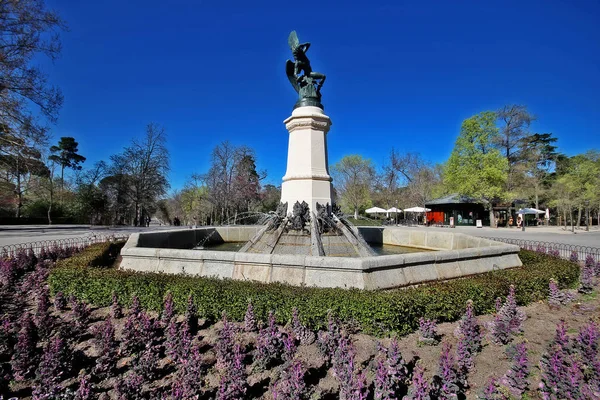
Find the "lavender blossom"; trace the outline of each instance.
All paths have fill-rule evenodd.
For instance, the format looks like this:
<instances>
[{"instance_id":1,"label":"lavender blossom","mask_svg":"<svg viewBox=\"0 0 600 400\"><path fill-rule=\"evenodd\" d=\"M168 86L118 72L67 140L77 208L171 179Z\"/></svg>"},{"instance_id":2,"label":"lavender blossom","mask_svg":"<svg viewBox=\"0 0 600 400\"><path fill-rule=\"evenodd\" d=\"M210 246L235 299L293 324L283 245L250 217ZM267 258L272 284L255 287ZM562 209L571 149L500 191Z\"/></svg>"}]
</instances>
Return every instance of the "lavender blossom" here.
<instances>
[{"instance_id":1,"label":"lavender blossom","mask_svg":"<svg viewBox=\"0 0 600 400\"><path fill-rule=\"evenodd\" d=\"M188 297L187 307L185 315L185 323L188 327L191 334L193 335L197 332L198 328L198 314L196 305L195 305L193 296L190 294Z\"/></svg>"},{"instance_id":2,"label":"lavender blossom","mask_svg":"<svg viewBox=\"0 0 600 400\"><path fill-rule=\"evenodd\" d=\"M161 317L161 321L164 327L168 326L175 315L174 304L172 293L169 291L166 295L164 302L163 309Z\"/></svg>"},{"instance_id":3,"label":"lavender blossom","mask_svg":"<svg viewBox=\"0 0 600 400\"><path fill-rule=\"evenodd\" d=\"M54 306L55 310L59 311L63 311L66 310L67 306L67 302L65 297L63 293L59 291L54 297Z\"/></svg>"},{"instance_id":4,"label":"lavender blossom","mask_svg":"<svg viewBox=\"0 0 600 400\"><path fill-rule=\"evenodd\" d=\"M442 351L440 356L438 373L434 378L434 391L439 398L447 399L456 398L459 391L459 374L456 367L454 358L452 354L452 346L447 342L442 345Z\"/></svg>"},{"instance_id":5,"label":"lavender blossom","mask_svg":"<svg viewBox=\"0 0 600 400\"><path fill-rule=\"evenodd\" d=\"M123 311L118 299L117 293L113 291L112 294L111 313L111 317L114 319L119 319L123 317Z\"/></svg>"},{"instance_id":6,"label":"lavender blossom","mask_svg":"<svg viewBox=\"0 0 600 400\"><path fill-rule=\"evenodd\" d=\"M332 358L333 375L337 378L340 385L339 394L340 400L365 400L367 397L366 376L367 370L360 371L360 369L355 367L355 350L348 337L342 337L336 350Z\"/></svg>"},{"instance_id":7,"label":"lavender blossom","mask_svg":"<svg viewBox=\"0 0 600 400\"><path fill-rule=\"evenodd\" d=\"M38 355L36 350L36 346L38 338L37 331L30 315L26 312L19 322L20 329L11 362L12 371L16 381L22 381L29 378L33 374L38 363Z\"/></svg>"},{"instance_id":8,"label":"lavender blossom","mask_svg":"<svg viewBox=\"0 0 600 400\"><path fill-rule=\"evenodd\" d=\"M132 296L132 302L131 306L129 310L129 315L133 315L136 316L143 312L139 299L137 295Z\"/></svg>"},{"instance_id":9,"label":"lavender blossom","mask_svg":"<svg viewBox=\"0 0 600 400\"><path fill-rule=\"evenodd\" d=\"M570 256L569 259L569 261L576 263L578 263L579 259L578 253L575 251L573 251Z\"/></svg>"},{"instance_id":10,"label":"lavender blossom","mask_svg":"<svg viewBox=\"0 0 600 400\"><path fill-rule=\"evenodd\" d=\"M498 381L496 377L491 377L488 381L484 390L482 394L476 397L480 400L506 400L506 398L499 393L498 386Z\"/></svg>"},{"instance_id":11,"label":"lavender blossom","mask_svg":"<svg viewBox=\"0 0 600 400\"><path fill-rule=\"evenodd\" d=\"M579 289L578 289L580 293L590 293L593 291L594 281L594 277L595 273L594 266L586 263L581 269L580 280L580 285Z\"/></svg>"},{"instance_id":12,"label":"lavender blossom","mask_svg":"<svg viewBox=\"0 0 600 400\"><path fill-rule=\"evenodd\" d=\"M527 355L527 349L525 343L520 343L511 347L507 352L512 359L511 367L501 379L501 384L506 387L511 394L516 398L521 398L522 396L528 389L529 384L527 379L530 371L529 362Z\"/></svg>"},{"instance_id":13,"label":"lavender blossom","mask_svg":"<svg viewBox=\"0 0 600 400\"><path fill-rule=\"evenodd\" d=\"M99 376L101 378L109 378L115 370L118 357L118 346L115 337L115 332L114 327L110 319L107 319L103 324L96 328L94 332L95 340L95 344L97 348L99 356L96 360L96 363L92 371L95 376Z\"/></svg>"},{"instance_id":14,"label":"lavender blossom","mask_svg":"<svg viewBox=\"0 0 600 400\"><path fill-rule=\"evenodd\" d=\"M275 323L275 319L274 314L270 311L268 319L268 325L264 328L260 330L257 338L255 356L254 356L256 367L260 370L267 369L272 362L281 358L284 350L284 346L283 335Z\"/></svg>"},{"instance_id":15,"label":"lavender blossom","mask_svg":"<svg viewBox=\"0 0 600 400\"><path fill-rule=\"evenodd\" d=\"M191 399L200 394L202 387L202 377L206 372L202 362L202 358L198 346L194 346L190 351L188 355L180 361L176 375L176 380L178 384L173 386L173 391L178 392L178 395L173 395L172 398Z\"/></svg>"},{"instance_id":16,"label":"lavender blossom","mask_svg":"<svg viewBox=\"0 0 600 400\"><path fill-rule=\"evenodd\" d=\"M71 369L72 357L72 351L69 346L67 341L59 334L51 339L46 345L37 371L37 380L43 388L49 388L58 387L59 383L67 376Z\"/></svg>"},{"instance_id":17,"label":"lavender blossom","mask_svg":"<svg viewBox=\"0 0 600 400\"><path fill-rule=\"evenodd\" d=\"M145 312L141 311L137 313L130 313L126 321L123 329L121 345L124 352L129 355L136 354L142 350L151 342L155 339L156 331L157 327Z\"/></svg>"},{"instance_id":18,"label":"lavender blossom","mask_svg":"<svg viewBox=\"0 0 600 400\"><path fill-rule=\"evenodd\" d=\"M305 326L304 326L300 320L297 308L295 306L292 310L292 330L296 339L303 345L309 345L315 342L315 336L314 332L309 329Z\"/></svg>"},{"instance_id":19,"label":"lavender blossom","mask_svg":"<svg viewBox=\"0 0 600 400\"><path fill-rule=\"evenodd\" d=\"M393 338L389 348L380 347L377 362L376 376L374 381L375 391L375 399L386 399L390 400L397 399L399 394L400 389L405 383L407 379L407 369L405 363L399 350L397 340Z\"/></svg>"},{"instance_id":20,"label":"lavender blossom","mask_svg":"<svg viewBox=\"0 0 600 400\"><path fill-rule=\"evenodd\" d=\"M522 325L527 316L522 311L518 309L516 302L515 289L512 284L509 289L509 294L504 303L496 313L493 320L489 325L492 341L498 344L508 344L512 339L512 335L522 332Z\"/></svg>"},{"instance_id":21,"label":"lavender blossom","mask_svg":"<svg viewBox=\"0 0 600 400\"><path fill-rule=\"evenodd\" d=\"M89 321L90 310L88 306L84 301L80 301L73 299L71 303L71 314L73 321L73 329L74 333L80 335L84 333L87 328Z\"/></svg>"},{"instance_id":22,"label":"lavender blossom","mask_svg":"<svg viewBox=\"0 0 600 400\"><path fill-rule=\"evenodd\" d=\"M304 380L305 371L300 360L295 359L292 363L286 364L279 378L274 384L272 389L273 400L300 400L308 398L308 394Z\"/></svg>"},{"instance_id":23,"label":"lavender blossom","mask_svg":"<svg viewBox=\"0 0 600 400\"><path fill-rule=\"evenodd\" d=\"M550 256L558 258L560 258L560 251L557 249L550 249L547 254Z\"/></svg>"},{"instance_id":24,"label":"lavender blossom","mask_svg":"<svg viewBox=\"0 0 600 400\"><path fill-rule=\"evenodd\" d=\"M558 308L562 305L566 305L573 300L573 296L570 293L561 291L559 289L557 283L552 277L549 282L549 291L548 302L551 307Z\"/></svg>"},{"instance_id":25,"label":"lavender blossom","mask_svg":"<svg viewBox=\"0 0 600 400\"><path fill-rule=\"evenodd\" d=\"M247 311L246 311L244 319L244 330L247 332L253 332L257 330L257 323L254 312L254 309L251 301L248 301Z\"/></svg>"},{"instance_id":26,"label":"lavender blossom","mask_svg":"<svg viewBox=\"0 0 600 400\"><path fill-rule=\"evenodd\" d=\"M477 352L481 351L481 339L482 341L481 327L476 316L475 315L473 307L473 300L468 300L465 313L459 322L455 334L459 339L462 338L467 351L473 356Z\"/></svg>"},{"instance_id":27,"label":"lavender blossom","mask_svg":"<svg viewBox=\"0 0 600 400\"><path fill-rule=\"evenodd\" d=\"M39 333L42 337L46 337L50 334L52 330L53 320L50 314L50 310L51 302L50 304L48 289L46 288L42 288L38 295L36 311L34 317L35 322Z\"/></svg>"},{"instance_id":28,"label":"lavender blossom","mask_svg":"<svg viewBox=\"0 0 600 400\"><path fill-rule=\"evenodd\" d=\"M74 400L93 400L93 387L90 381L90 376L82 375L79 380L79 386L74 396Z\"/></svg>"},{"instance_id":29,"label":"lavender blossom","mask_svg":"<svg viewBox=\"0 0 600 400\"><path fill-rule=\"evenodd\" d=\"M121 378L116 382L114 387L116 394L118 400L140 400L144 399L142 392L143 388L143 378L139 375L135 373L130 373L126 376Z\"/></svg>"},{"instance_id":30,"label":"lavender blossom","mask_svg":"<svg viewBox=\"0 0 600 400\"><path fill-rule=\"evenodd\" d=\"M222 315L222 327L219 333L218 339L214 347L217 359L216 364L216 368L221 371L230 367L233 363L233 355L231 351L234 347L235 341L236 330L234 325L228 321L225 312Z\"/></svg>"},{"instance_id":31,"label":"lavender blossom","mask_svg":"<svg viewBox=\"0 0 600 400\"><path fill-rule=\"evenodd\" d=\"M433 345L439 343L439 335L437 331L437 325L435 321L427 319L421 317L419 320L419 342L426 344Z\"/></svg>"},{"instance_id":32,"label":"lavender blossom","mask_svg":"<svg viewBox=\"0 0 600 400\"><path fill-rule=\"evenodd\" d=\"M340 329L338 321L334 318L332 313L328 311L328 328L326 332L320 331L317 338L317 348L319 353L328 365L331 364L333 355L338 347L339 343L343 338L345 336Z\"/></svg>"},{"instance_id":33,"label":"lavender blossom","mask_svg":"<svg viewBox=\"0 0 600 400\"><path fill-rule=\"evenodd\" d=\"M233 357L230 365L221 376L216 398L218 400L235 400L244 398L246 392L248 388L247 381L247 376L243 360L245 356L239 344L235 344L233 347Z\"/></svg>"},{"instance_id":34,"label":"lavender blossom","mask_svg":"<svg viewBox=\"0 0 600 400\"><path fill-rule=\"evenodd\" d=\"M411 386L409 387L408 394L404 399L407 400L430 400L431 398L429 394L430 389L428 381L424 378L424 369L421 364L421 362L417 362L412 375Z\"/></svg>"}]
</instances>

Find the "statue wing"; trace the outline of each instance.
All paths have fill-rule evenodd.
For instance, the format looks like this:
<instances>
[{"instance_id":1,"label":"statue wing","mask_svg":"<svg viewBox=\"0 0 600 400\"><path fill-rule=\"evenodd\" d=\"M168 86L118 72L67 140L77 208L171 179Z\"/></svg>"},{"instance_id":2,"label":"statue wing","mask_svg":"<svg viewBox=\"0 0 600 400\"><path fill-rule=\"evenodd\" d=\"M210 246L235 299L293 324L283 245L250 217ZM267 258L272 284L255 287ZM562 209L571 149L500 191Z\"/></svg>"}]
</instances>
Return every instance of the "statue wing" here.
<instances>
[{"instance_id":1,"label":"statue wing","mask_svg":"<svg viewBox=\"0 0 600 400\"><path fill-rule=\"evenodd\" d=\"M297 36L296 32L295 30L291 32L288 38L288 44L290 48L292 51L296 48L297 48L299 44L299 40Z\"/></svg>"},{"instance_id":2,"label":"statue wing","mask_svg":"<svg viewBox=\"0 0 600 400\"><path fill-rule=\"evenodd\" d=\"M290 60L286 60L286 74L290 82L294 88L296 92L299 92L299 85L297 81L297 78L295 74L294 62Z\"/></svg>"}]
</instances>

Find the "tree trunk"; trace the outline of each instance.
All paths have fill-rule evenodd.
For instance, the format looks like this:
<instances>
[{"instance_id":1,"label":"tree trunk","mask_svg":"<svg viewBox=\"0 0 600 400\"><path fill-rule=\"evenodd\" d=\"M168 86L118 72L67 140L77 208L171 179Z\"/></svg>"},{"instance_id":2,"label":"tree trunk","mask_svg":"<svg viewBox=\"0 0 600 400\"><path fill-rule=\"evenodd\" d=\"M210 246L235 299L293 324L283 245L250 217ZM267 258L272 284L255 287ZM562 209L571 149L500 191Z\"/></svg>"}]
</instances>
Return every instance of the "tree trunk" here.
<instances>
[{"instance_id":1,"label":"tree trunk","mask_svg":"<svg viewBox=\"0 0 600 400\"><path fill-rule=\"evenodd\" d=\"M358 207L355 207L354 210L354 219L357 220L358 220Z\"/></svg>"},{"instance_id":2,"label":"tree trunk","mask_svg":"<svg viewBox=\"0 0 600 400\"><path fill-rule=\"evenodd\" d=\"M495 216L493 211L493 207L490 207L489 211L490 227L496 227L495 220Z\"/></svg>"},{"instance_id":3,"label":"tree trunk","mask_svg":"<svg viewBox=\"0 0 600 400\"><path fill-rule=\"evenodd\" d=\"M134 226L138 227L139 217L139 204L136 200L135 205L135 211L134 222Z\"/></svg>"},{"instance_id":4,"label":"tree trunk","mask_svg":"<svg viewBox=\"0 0 600 400\"><path fill-rule=\"evenodd\" d=\"M537 188L536 186L535 201L535 208L538 209L539 209L539 197L537 189Z\"/></svg>"},{"instance_id":5,"label":"tree trunk","mask_svg":"<svg viewBox=\"0 0 600 400\"><path fill-rule=\"evenodd\" d=\"M571 208L569 211L571 223L571 231L574 232L574 226L573 215L573 211Z\"/></svg>"},{"instance_id":6,"label":"tree trunk","mask_svg":"<svg viewBox=\"0 0 600 400\"><path fill-rule=\"evenodd\" d=\"M577 216L577 220L576 224L577 228L579 228L581 224L581 217L582 209L580 206L578 209Z\"/></svg>"},{"instance_id":7,"label":"tree trunk","mask_svg":"<svg viewBox=\"0 0 600 400\"><path fill-rule=\"evenodd\" d=\"M47 213L48 223L50 225L52 225L51 215L53 203L53 189L52 174L50 177L50 194L49 205Z\"/></svg>"}]
</instances>

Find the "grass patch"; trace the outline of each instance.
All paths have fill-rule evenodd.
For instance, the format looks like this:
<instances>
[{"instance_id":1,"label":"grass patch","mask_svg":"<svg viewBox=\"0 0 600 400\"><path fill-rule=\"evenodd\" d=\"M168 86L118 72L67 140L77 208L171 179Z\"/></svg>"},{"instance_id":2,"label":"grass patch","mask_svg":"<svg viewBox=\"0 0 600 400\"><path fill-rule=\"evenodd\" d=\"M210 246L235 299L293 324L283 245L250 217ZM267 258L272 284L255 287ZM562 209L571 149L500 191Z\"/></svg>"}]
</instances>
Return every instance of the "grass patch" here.
<instances>
[{"instance_id":1,"label":"grass patch","mask_svg":"<svg viewBox=\"0 0 600 400\"><path fill-rule=\"evenodd\" d=\"M126 306L136 294L144 308L160 312L166 292L172 292L177 312L184 312L188 296L192 295L201 316L213 320L219 319L223 310L232 320L243 321L248 301L252 300L257 317L265 321L269 310L276 311L277 323L284 324L290 320L293 307L297 307L304 323L315 330L326 326L328 309L332 311L344 322L360 327L365 333L377 335L406 334L418 329L418 319L423 317L443 322L457 320L463 314L466 301L472 298L477 314L494 312L494 302L497 297L505 297L511 284L515 285L518 304L523 305L547 298L549 279L553 277L561 288L574 286L579 276L578 264L529 251L522 251L520 255L524 265L518 268L489 272L472 277L399 290L373 291L354 289L299 287L276 283L267 284L245 281L153 273L128 272L106 267L97 267L101 258L106 265L111 265L121 244L103 244L92 246L68 260L60 261L50 274L49 283L53 293L60 291L67 295L73 295L97 306L109 306L113 290Z\"/></svg>"}]
</instances>

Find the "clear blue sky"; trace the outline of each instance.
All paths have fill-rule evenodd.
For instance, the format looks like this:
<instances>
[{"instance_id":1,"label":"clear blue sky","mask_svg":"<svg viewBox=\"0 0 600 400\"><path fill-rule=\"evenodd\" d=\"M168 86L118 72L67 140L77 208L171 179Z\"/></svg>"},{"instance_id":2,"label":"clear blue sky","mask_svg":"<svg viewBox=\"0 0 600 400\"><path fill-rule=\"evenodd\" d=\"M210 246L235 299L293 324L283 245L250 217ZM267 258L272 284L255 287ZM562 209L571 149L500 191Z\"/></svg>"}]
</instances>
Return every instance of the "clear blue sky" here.
<instances>
[{"instance_id":1,"label":"clear blue sky","mask_svg":"<svg viewBox=\"0 0 600 400\"><path fill-rule=\"evenodd\" d=\"M211 149L222 140L255 148L259 168L268 170L268 182L278 184L285 172L288 135L282 121L290 115L296 96L285 75L284 62L292 56L286 42L289 31L296 29L301 41L311 41L309 55L314 69L328 75L322 94L326 111L334 123L328 137L331 163L348 154L359 153L382 165L392 145L401 151L419 152L431 162L441 162L448 158L463 119L484 110L494 110L507 103L526 104L539 119L532 128L538 132L552 132L558 137L560 150L570 155L600 147L600 1L585 1L446 1L331 1L299 2L277 1L108 0L98 1L46 0L67 20L70 30L62 34L63 50L61 58L47 68L51 82L61 87L66 100L53 136L74 136L80 143L80 152L89 159L86 166L120 151L135 136L141 135L148 121L166 126L172 162L171 185L178 189L192 173L207 171Z\"/></svg>"}]
</instances>

